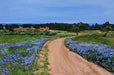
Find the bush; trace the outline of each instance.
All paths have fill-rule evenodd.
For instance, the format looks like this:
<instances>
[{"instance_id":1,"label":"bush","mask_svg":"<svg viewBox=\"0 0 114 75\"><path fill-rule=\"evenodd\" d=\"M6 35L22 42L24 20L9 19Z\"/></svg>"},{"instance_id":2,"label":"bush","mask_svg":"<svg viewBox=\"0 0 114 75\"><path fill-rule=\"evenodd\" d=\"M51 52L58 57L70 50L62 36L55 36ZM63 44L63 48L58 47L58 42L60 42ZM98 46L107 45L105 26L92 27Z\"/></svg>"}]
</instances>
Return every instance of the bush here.
<instances>
[{"instance_id":1,"label":"bush","mask_svg":"<svg viewBox=\"0 0 114 75\"><path fill-rule=\"evenodd\" d=\"M0 30L0 35L56 35L58 33L52 33L49 31L14 31L4 30Z\"/></svg>"}]
</instances>

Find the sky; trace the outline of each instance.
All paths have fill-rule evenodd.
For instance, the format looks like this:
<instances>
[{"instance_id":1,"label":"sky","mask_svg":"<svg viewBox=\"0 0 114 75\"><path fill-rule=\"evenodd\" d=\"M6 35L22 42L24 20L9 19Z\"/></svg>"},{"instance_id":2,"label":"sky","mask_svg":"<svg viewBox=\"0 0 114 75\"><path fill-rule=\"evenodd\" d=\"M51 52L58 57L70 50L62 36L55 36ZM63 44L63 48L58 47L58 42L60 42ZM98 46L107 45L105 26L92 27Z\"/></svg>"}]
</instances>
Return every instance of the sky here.
<instances>
[{"instance_id":1,"label":"sky","mask_svg":"<svg viewBox=\"0 0 114 75\"><path fill-rule=\"evenodd\" d=\"M0 0L0 23L50 23L54 22L59 23L77 23L81 22L88 23L97 23L101 24L106 22L109 21L109 22L114 24L114 0Z\"/></svg>"}]
</instances>

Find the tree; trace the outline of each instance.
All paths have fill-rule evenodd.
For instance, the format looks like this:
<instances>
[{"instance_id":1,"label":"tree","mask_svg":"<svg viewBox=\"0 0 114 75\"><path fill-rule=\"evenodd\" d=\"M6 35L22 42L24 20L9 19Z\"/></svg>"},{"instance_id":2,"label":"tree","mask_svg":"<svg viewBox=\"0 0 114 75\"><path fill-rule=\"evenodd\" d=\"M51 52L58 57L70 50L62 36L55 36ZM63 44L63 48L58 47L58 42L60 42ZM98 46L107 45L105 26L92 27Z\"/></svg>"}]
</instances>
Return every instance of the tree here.
<instances>
[{"instance_id":1,"label":"tree","mask_svg":"<svg viewBox=\"0 0 114 75\"><path fill-rule=\"evenodd\" d=\"M107 22L103 24L102 27L102 31L106 33L102 36L105 37L106 37L110 30L112 30L111 25L110 26L109 22Z\"/></svg>"},{"instance_id":2,"label":"tree","mask_svg":"<svg viewBox=\"0 0 114 75\"><path fill-rule=\"evenodd\" d=\"M77 36L79 34L80 30L78 25L74 24L72 27L72 29L75 33L76 31Z\"/></svg>"},{"instance_id":3,"label":"tree","mask_svg":"<svg viewBox=\"0 0 114 75\"><path fill-rule=\"evenodd\" d=\"M13 26L11 25L6 24L5 27L5 29L12 31L13 31Z\"/></svg>"},{"instance_id":4,"label":"tree","mask_svg":"<svg viewBox=\"0 0 114 75\"><path fill-rule=\"evenodd\" d=\"M31 28L31 24L23 24L22 27L25 28Z\"/></svg>"},{"instance_id":5,"label":"tree","mask_svg":"<svg viewBox=\"0 0 114 75\"><path fill-rule=\"evenodd\" d=\"M114 31L114 24L111 24L112 31Z\"/></svg>"},{"instance_id":6,"label":"tree","mask_svg":"<svg viewBox=\"0 0 114 75\"><path fill-rule=\"evenodd\" d=\"M3 28L3 25L1 23L0 25L0 30L4 29Z\"/></svg>"},{"instance_id":7,"label":"tree","mask_svg":"<svg viewBox=\"0 0 114 75\"><path fill-rule=\"evenodd\" d=\"M13 25L9 25L14 29L15 28L19 28L19 25L17 24L11 24Z\"/></svg>"},{"instance_id":8,"label":"tree","mask_svg":"<svg viewBox=\"0 0 114 75\"><path fill-rule=\"evenodd\" d=\"M89 28L89 24L81 22L79 23L78 23L80 31L81 30L88 30Z\"/></svg>"}]
</instances>

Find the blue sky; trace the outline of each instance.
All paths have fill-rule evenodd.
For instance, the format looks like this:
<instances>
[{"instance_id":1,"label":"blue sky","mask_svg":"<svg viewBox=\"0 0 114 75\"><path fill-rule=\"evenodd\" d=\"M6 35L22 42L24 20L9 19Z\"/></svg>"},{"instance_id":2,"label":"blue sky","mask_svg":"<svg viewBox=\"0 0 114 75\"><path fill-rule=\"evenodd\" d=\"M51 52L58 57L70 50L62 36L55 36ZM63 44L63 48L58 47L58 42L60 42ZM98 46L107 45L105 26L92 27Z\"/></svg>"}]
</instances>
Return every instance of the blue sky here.
<instances>
[{"instance_id":1,"label":"blue sky","mask_svg":"<svg viewBox=\"0 0 114 75\"><path fill-rule=\"evenodd\" d=\"M114 0L0 0L0 23L48 23L52 22L73 23L83 22L88 23L99 23L101 24L107 21L111 22L109 23L114 23Z\"/></svg>"}]
</instances>

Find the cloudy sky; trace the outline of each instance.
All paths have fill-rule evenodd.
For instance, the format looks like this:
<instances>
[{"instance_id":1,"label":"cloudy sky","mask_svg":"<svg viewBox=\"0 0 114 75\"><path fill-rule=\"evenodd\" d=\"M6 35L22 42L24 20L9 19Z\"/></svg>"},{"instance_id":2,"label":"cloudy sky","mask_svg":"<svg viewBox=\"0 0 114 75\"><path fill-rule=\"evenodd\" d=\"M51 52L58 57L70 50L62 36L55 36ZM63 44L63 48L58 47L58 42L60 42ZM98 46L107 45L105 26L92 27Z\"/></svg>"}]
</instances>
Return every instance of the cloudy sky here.
<instances>
[{"instance_id":1,"label":"cloudy sky","mask_svg":"<svg viewBox=\"0 0 114 75\"><path fill-rule=\"evenodd\" d=\"M90 23L99 23L101 24L107 21L111 22L109 23L114 23L114 0L0 0L0 23L48 23L52 22L73 23L83 22Z\"/></svg>"}]
</instances>

